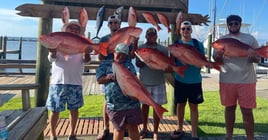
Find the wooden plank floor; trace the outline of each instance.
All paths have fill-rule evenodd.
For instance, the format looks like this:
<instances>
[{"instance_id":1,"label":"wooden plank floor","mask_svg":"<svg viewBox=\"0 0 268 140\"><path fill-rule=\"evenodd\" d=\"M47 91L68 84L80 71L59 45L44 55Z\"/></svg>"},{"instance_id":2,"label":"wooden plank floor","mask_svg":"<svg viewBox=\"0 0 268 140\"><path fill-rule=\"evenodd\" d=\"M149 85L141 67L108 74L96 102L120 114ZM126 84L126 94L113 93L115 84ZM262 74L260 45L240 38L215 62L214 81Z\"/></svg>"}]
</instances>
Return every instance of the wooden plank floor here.
<instances>
[{"instance_id":1,"label":"wooden plank floor","mask_svg":"<svg viewBox=\"0 0 268 140\"><path fill-rule=\"evenodd\" d=\"M88 118L80 118L78 121L76 129L76 133L78 136L93 135L91 136L96 135L102 130L103 130L103 121L102 117L92 117ZM159 125L159 133L165 133L169 134L177 128L177 125L176 116L164 116ZM68 132L67 128L69 127L69 123L68 119L60 119L57 124L57 127L56 132L58 136L68 136ZM191 125L186 122L184 122L183 130L186 132L191 132ZM153 131L153 120L150 116L148 123L148 127L149 131ZM45 137L49 137L50 133L50 129L48 126L50 125L47 125L47 126L44 132ZM110 130L113 130L113 126L110 121ZM142 125L140 125L139 128L140 131L142 129Z\"/></svg>"}]
</instances>

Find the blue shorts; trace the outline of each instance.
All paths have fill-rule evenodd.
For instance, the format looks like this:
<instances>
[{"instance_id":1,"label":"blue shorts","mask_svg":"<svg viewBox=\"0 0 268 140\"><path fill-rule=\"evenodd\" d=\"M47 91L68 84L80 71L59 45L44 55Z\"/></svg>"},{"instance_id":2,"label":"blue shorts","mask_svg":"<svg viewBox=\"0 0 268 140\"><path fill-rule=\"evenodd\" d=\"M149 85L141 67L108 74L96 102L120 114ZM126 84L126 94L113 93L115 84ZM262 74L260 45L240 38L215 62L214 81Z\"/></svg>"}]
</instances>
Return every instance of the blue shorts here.
<instances>
[{"instance_id":1,"label":"blue shorts","mask_svg":"<svg viewBox=\"0 0 268 140\"><path fill-rule=\"evenodd\" d=\"M70 110L76 110L81 107L82 107L84 103L83 101L82 86L80 85L73 85L57 84L53 84L55 85L50 85L49 89L49 93L46 104L47 109L52 111L55 112L61 112L65 110L66 108L65 104L66 105L67 103L67 109Z\"/></svg>"},{"instance_id":2,"label":"blue shorts","mask_svg":"<svg viewBox=\"0 0 268 140\"><path fill-rule=\"evenodd\" d=\"M162 85L152 86L145 86L147 90L148 90L152 97L152 98L157 104L162 105L167 103L166 87L165 84L160 84Z\"/></svg>"},{"instance_id":3,"label":"blue shorts","mask_svg":"<svg viewBox=\"0 0 268 140\"><path fill-rule=\"evenodd\" d=\"M174 93L175 101L176 104L180 103L184 103L188 101L187 100L191 103L195 104L199 104L203 102L204 101L203 96L202 85L201 83L189 84L183 83L176 80L175 81L175 89Z\"/></svg>"},{"instance_id":4,"label":"blue shorts","mask_svg":"<svg viewBox=\"0 0 268 140\"><path fill-rule=\"evenodd\" d=\"M106 111L108 115L109 119L113 124L114 128L117 130L122 130L126 129L126 124L134 125L138 125L142 123L142 118L141 109L139 108L136 108L132 109L118 111L114 111L107 109Z\"/></svg>"}]
</instances>

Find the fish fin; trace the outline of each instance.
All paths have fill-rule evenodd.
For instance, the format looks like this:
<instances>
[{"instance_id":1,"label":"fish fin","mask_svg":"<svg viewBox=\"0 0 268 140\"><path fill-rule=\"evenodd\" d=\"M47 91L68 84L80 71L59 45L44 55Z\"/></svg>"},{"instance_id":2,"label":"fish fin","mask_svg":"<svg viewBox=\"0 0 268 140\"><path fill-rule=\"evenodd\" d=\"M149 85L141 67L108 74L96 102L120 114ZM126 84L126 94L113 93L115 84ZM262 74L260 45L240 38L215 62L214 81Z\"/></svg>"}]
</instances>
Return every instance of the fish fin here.
<instances>
[{"instance_id":1,"label":"fish fin","mask_svg":"<svg viewBox=\"0 0 268 140\"><path fill-rule=\"evenodd\" d=\"M168 33L170 33L172 31L170 27L168 27Z\"/></svg>"},{"instance_id":2,"label":"fish fin","mask_svg":"<svg viewBox=\"0 0 268 140\"><path fill-rule=\"evenodd\" d=\"M223 63L221 62L213 62L212 64L213 68L219 71L220 71L224 70L222 68Z\"/></svg>"},{"instance_id":3,"label":"fish fin","mask_svg":"<svg viewBox=\"0 0 268 140\"><path fill-rule=\"evenodd\" d=\"M65 6L62 12L61 18L62 16L62 22L65 24L69 23L69 21L70 15L69 10L67 6Z\"/></svg>"},{"instance_id":4,"label":"fish fin","mask_svg":"<svg viewBox=\"0 0 268 140\"><path fill-rule=\"evenodd\" d=\"M174 71L180 75L182 77L184 77L184 71L186 70L187 66L173 66L173 71Z\"/></svg>"},{"instance_id":5,"label":"fish fin","mask_svg":"<svg viewBox=\"0 0 268 140\"><path fill-rule=\"evenodd\" d=\"M169 112L167 110L160 105L158 104L156 104L153 106L156 113L159 117L160 118L162 119L163 117L163 113L165 112Z\"/></svg>"},{"instance_id":6,"label":"fish fin","mask_svg":"<svg viewBox=\"0 0 268 140\"><path fill-rule=\"evenodd\" d=\"M106 42L102 42L101 44L100 42L100 46L99 53L100 53L105 56L109 55L108 54L107 51L108 43Z\"/></svg>"},{"instance_id":7,"label":"fish fin","mask_svg":"<svg viewBox=\"0 0 268 140\"><path fill-rule=\"evenodd\" d=\"M262 57L267 58L268 58L268 46L262 46L262 47L255 49L257 54Z\"/></svg>"}]
</instances>

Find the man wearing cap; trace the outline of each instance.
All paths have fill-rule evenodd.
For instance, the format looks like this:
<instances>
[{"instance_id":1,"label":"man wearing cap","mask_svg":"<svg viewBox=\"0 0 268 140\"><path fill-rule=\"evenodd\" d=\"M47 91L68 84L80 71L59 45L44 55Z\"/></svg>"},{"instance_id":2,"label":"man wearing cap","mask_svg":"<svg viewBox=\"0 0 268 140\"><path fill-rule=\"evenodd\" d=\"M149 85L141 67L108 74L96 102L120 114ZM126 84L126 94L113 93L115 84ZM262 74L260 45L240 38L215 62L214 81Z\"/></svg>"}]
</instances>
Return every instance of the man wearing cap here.
<instances>
[{"instance_id":1,"label":"man wearing cap","mask_svg":"<svg viewBox=\"0 0 268 140\"><path fill-rule=\"evenodd\" d=\"M215 61L223 62L223 67L225 68L225 72L220 72L220 93L221 105L225 106L225 110L226 140L231 140L233 135L233 130L235 122L235 117L236 107L238 103L242 113L245 131L246 131L247 140L254 140L254 119L252 109L256 107L256 76L254 68L253 63L258 63L260 59L252 49L249 49L248 52L249 52L248 57L224 57L223 53L221 52L214 51L213 57ZM229 33L221 38L233 38L238 40L254 48L258 48L259 46L257 41L252 35L240 32L241 25L242 21L241 17L237 15L231 15L227 17L227 25Z\"/></svg>"},{"instance_id":2,"label":"man wearing cap","mask_svg":"<svg viewBox=\"0 0 268 140\"><path fill-rule=\"evenodd\" d=\"M120 29L121 24L120 20L117 15L112 15L108 17L108 26L110 30L110 34L105 35L105 36L100 39L100 42L106 42L111 38L114 33ZM107 136L109 135L109 122L107 114L105 113L106 111L106 104L104 100L103 111L103 116L104 126L104 130L101 131L97 137L98 140L102 140L103 139ZM128 56L127 57L129 61L130 59L135 57L134 52L137 47L138 39L130 46L129 45L130 51ZM113 60L115 54L111 53L107 55L109 56L104 56L100 54L99 55L99 59L100 61L104 60L108 60L109 59ZM102 88L103 88L102 84L101 87Z\"/></svg>"},{"instance_id":3,"label":"man wearing cap","mask_svg":"<svg viewBox=\"0 0 268 140\"><path fill-rule=\"evenodd\" d=\"M70 110L70 119L69 117L70 123L69 140L76 140L75 129L78 117L78 109L83 106L84 102L83 103L82 84L82 77L81 77L84 67L84 63L90 62L90 51L91 53L90 47L83 53L85 54L79 53L81 54L68 55L57 52L56 49L49 49L48 60L52 63L50 85L49 90L49 94L47 99L46 106L51 112L49 122L51 133L50 140L57 140L56 133L56 128L59 117L60 112L64 111L67 103L67 109ZM72 21L72 22L65 24L62 29L63 32L69 32L74 34L81 35L81 26L78 22Z\"/></svg>"},{"instance_id":4,"label":"man wearing cap","mask_svg":"<svg viewBox=\"0 0 268 140\"><path fill-rule=\"evenodd\" d=\"M185 112L185 107L188 100L190 111L190 115L192 130L191 134L193 140L197 140L199 139L197 135L198 119L199 112L198 109L198 104L200 104L204 101L203 97L202 82L201 69L202 68L187 64L187 68L184 72L184 77L182 77L176 73L175 74L175 83L174 90L175 104L177 104L177 108L178 128L171 134L171 138L175 138L175 139L180 137L184 134L183 129L184 116ZM202 43L195 39L191 37L192 29L192 25L190 21L183 21L180 26L180 31L181 39L178 40L174 43L179 43L188 44L190 48L191 47L196 48L200 53L204 54L204 47ZM181 66L184 65L179 59L175 58L175 62L177 66Z\"/></svg>"},{"instance_id":5,"label":"man wearing cap","mask_svg":"<svg viewBox=\"0 0 268 140\"><path fill-rule=\"evenodd\" d=\"M157 104L162 105L167 103L166 91L164 71L152 69L150 68L138 58L136 58L136 66L140 68L139 70L140 74L139 77L144 86L145 86L151 95L153 99ZM138 49L143 48L149 48L156 49L162 52L167 56L169 55L168 52L167 48L157 43L157 33L156 29L152 27L147 29L145 37L146 37L146 43L139 46ZM148 131L147 126L149 109L149 105L145 104L142 104L142 106L143 128L140 133L140 138L146 138L148 135ZM154 124L153 134L154 132L153 138L154 140L158 140L158 130L160 119L154 110L153 116Z\"/></svg>"},{"instance_id":6,"label":"man wearing cap","mask_svg":"<svg viewBox=\"0 0 268 140\"><path fill-rule=\"evenodd\" d=\"M139 139L138 125L142 123L140 105L139 101L135 99L130 98L129 96L125 96L122 92L119 85L115 80L115 76L113 74L112 65L113 61L117 62L128 69L131 73L136 74L135 69L131 61L127 60L128 55L129 51L129 47L122 43L119 43L115 49L114 55L114 59L107 59L102 61L102 62L96 70L96 79L99 84L104 84L105 90L105 99L107 107L106 112L114 126L113 137L114 140L120 140L124 138L124 133L127 128L129 133L130 139L134 140Z\"/></svg>"}]
</instances>

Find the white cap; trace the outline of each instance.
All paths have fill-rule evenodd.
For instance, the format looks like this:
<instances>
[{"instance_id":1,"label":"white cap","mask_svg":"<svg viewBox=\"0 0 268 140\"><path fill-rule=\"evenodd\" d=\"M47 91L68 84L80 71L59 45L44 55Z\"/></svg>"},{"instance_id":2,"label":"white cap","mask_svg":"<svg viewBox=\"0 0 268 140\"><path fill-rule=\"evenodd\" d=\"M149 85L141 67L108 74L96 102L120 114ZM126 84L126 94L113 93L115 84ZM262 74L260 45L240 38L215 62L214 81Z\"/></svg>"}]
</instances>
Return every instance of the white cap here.
<instances>
[{"instance_id":1,"label":"white cap","mask_svg":"<svg viewBox=\"0 0 268 140\"><path fill-rule=\"evenodd\" d=\"M191 27L192 25L190 21L183 21L181 24L181 28L186 27Z\"/></svg>"},{"instance_id":2,"label":"white cap","mask_svg":"<svg viewBox=\"0 0 268 140\"><path fill-rule=\"evenodd\" d=\"M129 47L123 43L119 43L119 45L118 43L115 49L116 53L123 53L127 55L128 55L129 51Z\"/></svg>"}]
</instances>

